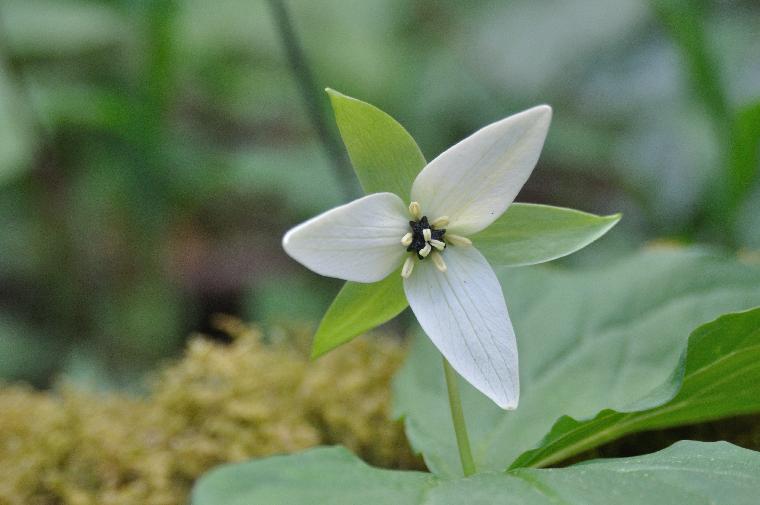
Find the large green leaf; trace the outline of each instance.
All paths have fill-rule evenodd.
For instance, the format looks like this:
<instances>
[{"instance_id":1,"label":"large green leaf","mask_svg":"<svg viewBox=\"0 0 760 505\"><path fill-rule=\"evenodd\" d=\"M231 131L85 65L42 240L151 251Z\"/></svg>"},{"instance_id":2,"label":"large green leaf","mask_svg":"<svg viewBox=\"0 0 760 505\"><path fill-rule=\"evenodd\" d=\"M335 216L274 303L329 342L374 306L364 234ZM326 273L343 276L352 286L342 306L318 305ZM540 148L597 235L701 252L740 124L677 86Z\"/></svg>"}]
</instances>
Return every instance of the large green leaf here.
<instances>
[{"instance_id":1,"label":"large green leaf","mask_svg":"<svg viewBox=\"0 0 760 505\"><path fill-rule=\"evenodd\" d=\"M522 452L536 448L559 417L589 418L605 409L630 410L644 399L637 409L654 408L651 392L672 380L692 329L727 312L751 308L760 301L760 267L742 264L732 259L689 250L647 251L608 267L591 270L569 271L535 267L499 271L518 339L521 379L521 401L517 411L503 412L467 384L461 384L476 463L481 470L500 470L509 466ZM448 409L439 355L426 338L417 338L407 363L398 376L394 385L396 413L405 416L407 433L414 447L422 453L430 469L441 475L462 475ZM633 428L640 429L695 421L741 411L731 398L740 388L751 389L760 398L760 368L747 369L746 374L755 374L752 383L724 381L715 384L717 395L709 410L683 408L676 417L658 416L648 425L645 418ZM740 365L745 354L732 354L745 344L725 334L719 341L693 340L697 355ZM668 390L660 390L659 403L669 400Z\"/></svg>"},{"instance_id":2,"label":"large green leaf","mask_svg":"<svg viewBox=\"0 0 760 505\"><path fill-rule=\"evenodd\" d=\"M560 504L597 505L680 505L684 504L717 505L749 505L757 502L757 494L760 489L760 454L725 442L705 443L687 441L678 443L664 450L646 456L592 461L562 469L517 469L503 475L487 474L468 479L443 483L427 493L425 505L514 503L518 505L551 505Z\"/></svg>"},{"instance_id":3,"label":"large green leaf","mask_svg":"<svg viewBox=\"0 0 760 505\"><path fill-rule=\"evenodd\" d=\"M433 482L430 474L373 469L342 447L329 448L321 447L290 456L277 456L245 463L221 466L202 477L193 491L192 505L284 505L309 504L351 505L364 504L412 505L421 503L425 491Z\"/></svg>"},{"instance_id":4,"label":"large green leaf","mask_svg":"<svg viewBox=\"0 0 760 505\"><path fill-rule=\"evenodd\" d=\"M760 411L760 309L726 315L695 330L690 337L688 346L682 360L668 381L641 401L622 411L604 410L590 420L578 421L569 417L563 417L554 426L539 448L525 453L514 463L513 467L532 466L545 466L592 447L632 432L701 421L727 416Z\"/></svg>"},{"instance_id":5,"label":"large green leaf","mask_svg":"<svg viewBox=\"0 0 760 505\"><path fill-rule=\"evenodd\" d=\"M317 448L293 456L280 456L241 464L222 466L203 477L196 486L192 499L192 505L309 505L317 503L356 505L443 505L507 503L517 505L548 505L565 504L606 505L612 503L620 505L682 505L748 505L755 504L760 488L760 454L725 443L680 442L660 452L640 457L593 461L563 469L520 469L504 473L481 474L465 479L442 481L429 474L375 469L370 467L342 448Z\"/></svg>"},{"instance_id":6,"label":"large green leaf","mask_svg":"<svg viewBox=\"0 0 760 505\"><path fill-rule=\"evenodd\" d=\"M407 202L414 178L425 165L425 159L416 143L406 130L388 114L369 104L329 89L328 91L339 129L353 166L363 188L366 193L385 192L393 192Z\"/></svg>"},{"instance_id":7,"label":"large green leaf","mask_svg":"<svg viewBox=\"0 0 760 505\"><path fill-rule=\"evenodd\" d=\"M487 228L472 237L474 243L493 265L514 266L530 265L553 260L570 254L586 246L606 233L620 220L621 215L599 216L571 209L543 205L516 203L511 205L503 215Z\"/></svg>"},{"instance_id":8,"label":"large green leaf","mask_svg":"<svg viewBox=\"0 0 760 505\"><path fill-rule=\"evenodd\" d=\"M312 349L312 357L317 357L363 333L393 318L406 308L408 304L403 288L402 278L397 270L384 280L369 284L348 281L340 291L323 318L315 336Z\"/></svg>"}]
</instances>

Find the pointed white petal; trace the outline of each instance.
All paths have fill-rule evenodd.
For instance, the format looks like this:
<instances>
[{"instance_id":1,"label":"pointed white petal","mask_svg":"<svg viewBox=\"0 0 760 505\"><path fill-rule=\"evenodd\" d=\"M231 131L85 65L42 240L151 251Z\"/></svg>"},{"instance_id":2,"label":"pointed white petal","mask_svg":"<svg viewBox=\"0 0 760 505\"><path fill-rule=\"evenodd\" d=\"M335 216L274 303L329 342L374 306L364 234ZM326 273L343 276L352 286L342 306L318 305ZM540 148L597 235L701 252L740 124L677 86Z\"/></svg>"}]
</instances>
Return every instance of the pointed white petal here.
<instances>
[{"instance_id":1,"label":"pointed white petal","mask_svg":"<svg viewBox=\"0 0 760 505\"><path fill-rule=\"evenodd\" d=\"M514 199L531 173L536 164L546 136L551 118L551 108L545 104L527 110L487 126L445 151L426 166L415 179L411 193L412 199L419 202L423 211L431 220L443 215L449 216L449 228L455 233L466 235L482 230L499 217Z\"/></svg>"},{"instance_id":2,"label":"pointed white petal","mask_svg":"<svg viewBox=\"0 0 760 505\"><path fill-rule=\"evenodd\" d=\"M483 256L473 247L448 247L442 255L448 267L445 272L439 271L431 260L419 261L412 275L404 281L405 292L411 307L423 329L454 369L475 387L504 409L513 409L517 407L519 396L518 360L515 336L499 282L494 272Z\"/></svg>"},{"instance_id":3,"label":"pointed white petal","mask_svg":"<svg viewBox=\"0 0 760 505\"><path fill-rule=\"evenodd\" d=\"M376 193L364 197L321 214L291 229L283 239L283 247L288 254L308 268L322 275L353 281L369 283L381 280L400 265L406 252L399 240L409 231L407 208L399 197L391 193Z\"/></svg>"}]
</instances>

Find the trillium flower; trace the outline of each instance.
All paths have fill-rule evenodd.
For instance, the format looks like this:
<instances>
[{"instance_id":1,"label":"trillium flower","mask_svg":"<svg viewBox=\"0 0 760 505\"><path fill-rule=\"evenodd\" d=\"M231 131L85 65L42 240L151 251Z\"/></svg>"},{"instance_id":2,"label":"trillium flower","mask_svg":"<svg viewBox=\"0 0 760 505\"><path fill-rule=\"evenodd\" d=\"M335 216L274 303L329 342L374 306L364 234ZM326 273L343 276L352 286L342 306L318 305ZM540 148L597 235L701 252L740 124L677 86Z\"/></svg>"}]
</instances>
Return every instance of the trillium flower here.
<instances>
[{"instance_id":1,"label":"trillium flower","mask_svg":"<svg viewBox=\"0 0 760 505\"><path fill-rule=\"evenodd\" d=\"M492 268L468 237L488 227L507 210L535 167L546 136L551 118L551 107L542 104L487 126L445 151L423 168L414 181L410 193L412 202L405 202L395 194L386 192L371 194L323 213L291 229L283 238L283 247L290 256L311 270L322 275L363 283L377 282L400 269L407 299L422 328L442 354L462 377L504 409L516 409L519 397L518 355L515 336L499 281Z\"/></svg>"}]
</instances>

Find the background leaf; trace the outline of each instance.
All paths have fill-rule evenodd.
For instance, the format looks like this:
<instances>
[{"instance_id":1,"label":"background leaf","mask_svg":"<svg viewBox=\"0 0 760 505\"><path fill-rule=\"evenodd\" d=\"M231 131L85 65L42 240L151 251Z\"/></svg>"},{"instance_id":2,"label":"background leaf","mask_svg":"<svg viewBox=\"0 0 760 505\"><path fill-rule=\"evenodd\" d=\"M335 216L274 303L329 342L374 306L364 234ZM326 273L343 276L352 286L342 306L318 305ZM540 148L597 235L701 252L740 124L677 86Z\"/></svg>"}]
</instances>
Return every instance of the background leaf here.
<instances>
[{"instance_id":1,"label":"background leaf","mask_svg":"<svg viewBox=\"0 0 760 505\"><path fill-rule=\"evenodd\" d=\"M521 469L502 474L479 474L467 479L443 481L424 473L393 471L370 468L343 448L318 448L296 455L275 457L241 464L224 466L208 474L196 486L192 501L193 505L235 505L239 504L302 505L317 503L362 505L397 504L441 505L466 503L470 505L501 503L538 505L564 503L639 505L674 504L750 505L755 503L760 487L760 454L725 443L680 442L665 450L646 456L622 459L597 460L567 468L546 470Z\"/></svg>"},{"instance_id":2,"label":"background leaf","mask_svg":"<svg viewBox=\"0 0 760 505\"><path fill-rule=\"evenodd\" d=\"M312 351L312 357L318 357L359 335L393 318L406 308L408 304L403 288L402 280L399 271L395 271L383 280L378 282L369 284L352 282L346 282L325 314L315 335Z\"/></svg>"},{"instance_id":3,"label":"background leaf","mask_svg":"<svg viewBox=\"0 0 760 505\"><path fill-rule=\"evenodd\" d=\"M29 169L37 142L27 103L23 100L23 95L13 81L7 65L0 59L0 184L3 184Z\"/></svg>"},{"instance_id":4,"label":"background leaf","mask_svg":"<svg viewBox=\"0 0 760 505\"><path fill-rule=\"evenodd\" d=\"M395 193L406 202L410 201L409 193L415 177L426 164L425 159L414 140L404 128L390 116L372 105L328 89L329 94L339 129L350 158L363 189L367 194L386 191Z\"/></svg>"},{"instance_id":5,"label":"background leaf","mask_svg":"<svg viewBox=\"0 0 760 505\"><path fill-rule=\"evenodd\" d=\"M726 179L726 193L721 203L728 207L727 212L734 212L755 186L760 172L760 100L742 108L736 115L733 121L733 125L728 164L728 171Z\"/></svg>"},{"instance_id":6,"label":"background leaf","mask_svg":"<svg viewBox=\"0 0 760 505\"><path fill-rule=\"evenodd\" d=\"M539 448L524 453L512 466L546 466L588 449L632 432L710 420L716 418L760 411L760 348L760 308L749 311L725 315L695 330L689 338L689 344L681 362L668 381L641 401L621 411L604 410L588 421L579 421L568 417L560 418Z\"/></svg>"},{"instance_id":7,"label":"background leaf","mask_svg":"<svg viewBox=\"0 0 760 505\"><path fill-rule=\"evenodd\" d=\"M106 4L100 4L75 0L64 2L49 0L12 0L3 3L5 20L3 28L7 30L8 41L15 51L27 55L49 56L54 55L68 55L111 47L124 40L128 34L126 19L120 15L116 9Z\"/></svg>"},{"instance_id":8,"label":"background leaf","mask_svg":"<svg viewBox=\"0 0 760 505\"><path fill-rule=\"evenodd\" d=\"M568 272L540 267L501 270L500 276L518 339L521 379L521 404L515 412L504 413L467 384L461 383L475 459L480 470L502 470L511 464L523 451L536 447L558 417L568 415L577 418L589 417L604 409L625 409L665 382L676 367L692 329L726 312L753 308L760 299L760 267L693 250L646 251L608 267ZM422 453L429 468L440 475L455 476L461 473L438 355L426 338L417 338L407 363L395 380L395 413L405 416L407 434L413 446Z\"/></svg>"},{"instance_id":9,"label":"background leaf","mask_svg":"<svg viewBox=\"0 0 760 505\"><path fill-rule=\"evenodd\" d=\"M475 245L486 257L492 265L513 266L530 265L553 260L570 254L588 245L609 231L620 219L622 215L600 216L570 209L544 205L513 203L503 215L487 228L471 237Z\"/></svg>"}]
</instances>

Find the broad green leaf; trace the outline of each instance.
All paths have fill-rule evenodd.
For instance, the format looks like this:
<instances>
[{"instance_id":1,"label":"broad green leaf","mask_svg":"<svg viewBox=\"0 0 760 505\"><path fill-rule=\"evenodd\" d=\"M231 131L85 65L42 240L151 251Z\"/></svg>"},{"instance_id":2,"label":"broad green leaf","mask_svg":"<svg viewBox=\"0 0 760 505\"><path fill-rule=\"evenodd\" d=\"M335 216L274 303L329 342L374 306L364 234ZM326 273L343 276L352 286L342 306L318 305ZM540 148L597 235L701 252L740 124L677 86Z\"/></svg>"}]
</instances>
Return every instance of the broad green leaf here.
<instances>
[{"instance_id":1,"label":"broad green leaf","mask_svg":"<svg viewBox=\"0 0 760 505\"><path fill-rule=\"evenodd\" d=\"M472 237L473 242L493 265L512 266L530 265L550 261L570 254L588 245L609 231L620 219L621 215L599 216L571 209L543 205L516 203L511 205L503 215L487 228Z\"/></svg>"},{"instance_id":2,"label":"broad green leaf","mask_svg":"<svg viewBox=\"0 0 760 505\"><path fill-rule=\"evenodd\" d=\"M411 505L421 503L424 492L432 482L431 476L425 473L382 470L372 468L342 447L331 448L321 447L290 456L277 456L245 463L220 466L203 476L197 484L192 495L192 505L310 505L314 504L351 505L364 504Z\"/></svg>"},{"instance_id":3,"label":"broad green leaf","mask_svg":"<svg viewBox=\"0 0 760 505\"><path fill-rule=\"evenodd\" d=\"M513 467L532 466L546 466L588 449L632 432L760 411L760 388L756 385L760 379L760 308L749 311L726 315L695 330L690 337L688 346L683 358L669 380L641 401L622 411L604 410L590 420L580 421L564 416L554 426L539 448L525 453L514 463Z\"/></svg>"},{"instance_id":4,"label":"broad green leaf","mask_svg":"<svg viewBox=\"0 0 760 505\"><path fill-rule=\"evenodd\" d=\"M754 505L760 490L760 453L724 443L681 442L651 455L621 459L597 460L561 469L519 469L504 473L484 473L469 478L445 481L426 473L383 470L370 467L343 448L318 448L290 456L279 456L241 464L223 466L210 472L197 483L192 498L192 505L311 505L317 503L336 505L461 505L489 505L497 503L520 505L582 504L587 505L682 505Z\"/></svg>"},{"instance_id":5,"label":"broad green leaf","mask_svg":"<svg viewBox=\"0 0 760 505\"><path fill-rule=\"evenodd\" d=\"M356 173L366 194L378 192L393 192L408 203L412 183L419 172L426 164L425 159L415 141L401 125L387 114L371 105L327 88L341 135Z\"/></svg>"},{"instance_id":6,"label":"broad green leaf","mask_svg":"<svg viewBox=\"0 0 760 505\"><path fill-rule=\"evenodd\" d=\"M517 469L504 475L494 474L478 475L472 478L441 483L426 494L425 505L452 505L464 503L471 505L490 505L496 503L506 503L518 505L551 505L562 504L593 505L683 505L750 505L757 502L757 494L760 489L760 453L738 447L725 442L709 443L683 441L659 452L639 457L596 460L561 469Z\"/></svg>"},{"instance_id":7,"label":"broad green leaf","mask_svg":"<svg viewBox=\"0 0 760 505\"><path fill-rule=\"evenodd\" d=\"M608 267L568 271L543 267L507 268L498 271L516 331L520 356L521 398L518 410L505 413L464 382L461 386L476 464L482 470L503 470L524 452L538 446L559 417L590 418L605 409L625 410L651 395L652 391L666 383L677 368L689 335L697 327L727 312L743 310L756 306L760 300L760 266L744 265L732 259L691 250L658 250L641 253ZM415 340L409 360L395 380L395 413L404 416L408 436L414 448L423 453L429 468L440 475L457 476L461 474L438 353L425 337ZM712 405L708 416L727 415L737 410L730 396L738 393L736 383L723 381L715 385L721 394ZM677 418L652 418L653 427L703 420L705 413L685 408ZM737 348L721 346L712 357L738 363L731 353ZM755 381L743 384L760 398L760 369L755 368ZM726 336L721 341L735 346L741 344ZM643 420L635 429L646 429L650 426ZM661 403L669 400L663 393Z\"/></svg>"},{"instance_id":8,"label":"broad green leaf","mask_svg":"<svg viewBox=\"0 0 760 505\"><path fill-rule=\"evenodd\" d=\"M402 278L397 270L380 282L368 284L349 281L343 286L323 318L315 336L312 351L312 358L320 356L359 335L393 318L406 308L408 304L403 288Z\"/></svg>"}]
</instances>

